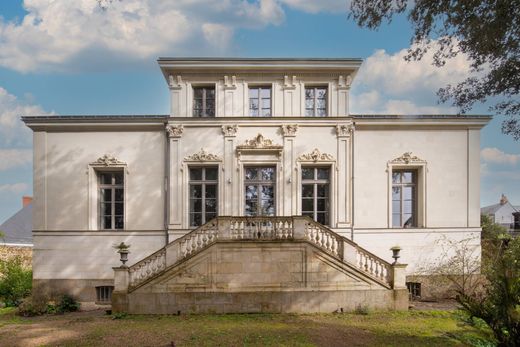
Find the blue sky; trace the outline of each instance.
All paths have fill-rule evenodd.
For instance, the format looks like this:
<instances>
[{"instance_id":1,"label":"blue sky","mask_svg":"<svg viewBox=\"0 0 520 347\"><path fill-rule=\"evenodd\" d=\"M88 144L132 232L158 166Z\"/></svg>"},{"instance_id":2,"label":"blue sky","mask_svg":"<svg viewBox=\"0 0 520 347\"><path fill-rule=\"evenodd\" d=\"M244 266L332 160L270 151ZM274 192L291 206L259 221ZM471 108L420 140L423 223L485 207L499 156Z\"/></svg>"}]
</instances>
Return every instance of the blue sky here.
<instances>
[{"instance_id":1,"label":"blue sky","mask_svg":"<svg viewBox=\"0 0 520 347\"><path fill-rule=\"evenodd\" d=\"M458 111L449 105L438 105L435 93L438 88L462 80L468 73L468 61L463 57L458 57L441 70L431 66L431 56L427 56L419 63L406 63L402 58L410 45L410 27L405 18L400 17L376 31L360 29L347 18L347 6L344 0L305 1L299 0L221 1L190 0L176 1L139 0L102 1L107 10L102 10L94 0L57 0L53 1L31 0L4 0L0 5L0 223L20 208L22 195L32 195L31 133L19 120L19 114L166 114L168 110L168 91L155 59L160 56L313 57L359 57L366 60L352 87L351 107L352 113L454 113ZM500 119L495 119L481 132L482 205L497 203L502 192L515 204L520 206L520 144L500 133ZM487 105L477 105L471 113L488 114Z\"/></svg>"}]
</instances>

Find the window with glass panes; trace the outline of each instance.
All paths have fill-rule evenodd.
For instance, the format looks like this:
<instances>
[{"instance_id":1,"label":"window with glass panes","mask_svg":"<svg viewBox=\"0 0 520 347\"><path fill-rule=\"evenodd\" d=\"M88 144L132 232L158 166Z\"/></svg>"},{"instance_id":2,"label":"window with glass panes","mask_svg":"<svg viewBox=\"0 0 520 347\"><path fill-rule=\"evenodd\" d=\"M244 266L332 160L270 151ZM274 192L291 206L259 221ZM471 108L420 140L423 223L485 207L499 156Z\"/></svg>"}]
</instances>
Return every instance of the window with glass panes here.
<instances>
[{"instance_id":1,"label":"window with glass panes","mask_svg":"<svg viewBox=\"0 0 520 347\"><path fill-rule=\"evenodd\" d=\"M194 117L215 117L215 87L194 87L193 90L194 95L193 104L193 113Z\"/></svg>"},{"instance_id":2,"label":"window with glass panes","mask_svg":"<svg viewBox=\"0 0 520 347\"><path fill-rule=\"evenodd\" d=\"M302 167L302 215L307 216L324 225L329 225L330 200L329 194L330 192L330 168L324 167Z\"/></svg>"},{"instance_id":3,"label":"window with glass panes","mask_svg":"<svg viewBox=\"0 0 520 347\"><path fill-rule=\"evenodd\" d=\"M245 216L271 216L275 215L275 193L276 167L244 167L245 177Z\"/></svg>"},{"instance_id":4,"label":"window with glass panes","mask_svg":"<svg viewBox=\"0 0 520 347\"><path fill-rule=\"evenodd\" d=\"M327 116L327 87L305 87L305 116L314 117L323 117Z\"/></svg>"},{"instance_id":5,"label":"window with glass panes","mask_svg":"<svg viewBox=\"0 0 520 347\"><path fill-rule=\"evenodd\" d=\"M262 86L260 87L249 87L249 102L250 116L255 117L271 117L271 87Z\"/></svg>"},{"instance_id":6,"label":"window with glass panes","mask_svg":"<svg viewBox=\"0 0 520 347\"><path fill-rule=\"evenodd\" d=\"M199 226L204 224L217 216L218 176L218 167L193 167L189 169L189 220L190 226Z\"/></svg>"},{"instance_id":7,"label":"window with glass panes","mask_svg":"<svg viewBox=\"0 0 520 347\"><path fill-rule=\"evenodd\" d=\"M121 171L115 171L113 172L100 172L98 175L99 179L100 213L99 212L100 220L100 229L124 229L124 173Z\"/></svg>"},{"instance_id":8,"label":"window with glass panes","mask_svg":"<svg viewBox=\"0 0 520 347\"><path fill-rule=\"evenodd\" d=\"M392 227L416 227L417 225L416 207L417 199L417 172L413 170L394 170L392 173Z\"/></svg>"}]
</instances>

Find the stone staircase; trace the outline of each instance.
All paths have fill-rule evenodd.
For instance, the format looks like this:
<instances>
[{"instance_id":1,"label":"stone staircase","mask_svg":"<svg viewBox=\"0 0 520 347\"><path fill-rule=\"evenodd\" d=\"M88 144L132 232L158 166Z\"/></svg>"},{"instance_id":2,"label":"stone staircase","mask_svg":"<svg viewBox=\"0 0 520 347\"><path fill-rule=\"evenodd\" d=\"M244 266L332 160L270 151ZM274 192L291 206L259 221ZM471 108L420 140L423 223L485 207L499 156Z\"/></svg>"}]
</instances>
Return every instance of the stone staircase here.
<instances>
[{"instance_id":1,"label":"stone staircase","mask_svg":"<svg viewBox=\"0 0 520 347\"><path fill-rule=\"evenodd\" d=\"M332 302L337 302L337 292L364 291L364 305L379 308L407 308L407 297L404 272L406 265L389 263L328 228L305 216L275 217L232 217L220 216L201 226L129 267L115 268L115 285L112 302L114 311L122 311L132 313L171 313L180 307L191 312L205 312L197 303L201 293L205 293L207 300L217 302L207 307L216 312L257 312L259 307L234 305L222 310L217 301L226 293L250 293L275 293L303 293L298 296L308 296L312 293L336 293ZM317 307L306 309L283 308L283 297L278 297L282 302L273 304L272 300L263 298L259 303L260 311L278 312L289 311L303 312L328 311ZM169 309L163 310L156 298L179 297L193 293L187 304L165 305ZM249 256L258 252L256 265L264 268L251 275L248 268ZM229 257L242 257L236 251L245 255L238 264L239 270L225 269ZM270 276L262 285L250 286L248 282L254 283L263 275ZM366 302L371 295L375 302L391 300L395 302L377 303ZM400 292L399 300L387 293ZM284 274L292 275L293 279L289 281ZM348 299L344 306L353 307ZM214 255L210 261L206 259L210 253ZM299 255L288 260L289 254ZM147 301L152 309L145 308ZM131 300L139 296L141 300ZM280 270L284 265L288 269ZM322 274L328 274L326 280Z\"/></svg>"}]
</instances>

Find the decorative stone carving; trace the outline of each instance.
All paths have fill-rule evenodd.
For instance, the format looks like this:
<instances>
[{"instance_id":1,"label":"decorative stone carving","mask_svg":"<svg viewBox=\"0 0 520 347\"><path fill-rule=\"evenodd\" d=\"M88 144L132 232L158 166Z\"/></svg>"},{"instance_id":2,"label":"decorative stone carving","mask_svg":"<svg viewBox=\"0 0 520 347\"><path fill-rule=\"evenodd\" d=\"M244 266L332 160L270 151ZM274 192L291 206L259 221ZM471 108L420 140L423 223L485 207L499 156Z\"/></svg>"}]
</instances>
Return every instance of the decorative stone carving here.
<instances>
[{"instance_id":1,"label":"decorative stone carving","mask_svg":"<svg viewBox=\"0 0 520 347\"><path fill-rule=\"evenodd\" d=\"M351 83L352 83L352 79L351 75L347 75L346 77L342 75L340 75L338 79L338 89L350 89Z\"/></svg>"},{"instance_id":2,"label":"decorative stone carving","mask_svg":"<svg viewBox=\"0 0 520 347\"><path fill-rule=\"evenodd\" d=\"M296 76L292 76L291 80L286 74L284 77L284 83L283 88L286 89L295 89L296 87L297 82L296 80Z\"/></svg>"},{"instance_id":3,"label":"decorative stone carving","mask_svg":"<svg viewBox=\"0 0 520 347\"><path fill-rule=\"evenodd\" d=\"M206 161L219 161L222 159L218 156L207 152L202 148L201 147L200 151L184 158L184 161L197 161L201 162Z\"/></svg>"},{"instance_id":4,"label":"decorative stone carving","mask_svg":"<svg viewBox=\"0 0 520 347\"><path fill-rule=\"evenodd\" d=\"M184 129L183 125L169 125L165 127L168 134L168 137L172 138L174 137L178 138L181 137L184 131Z\"/></svg>"},{"instance_id":5,"label":"decorative stone carving","mask_svg":"<svg viewBox=\"0 0 520 347\"><path fill-rule=\"evenodd\" d=\"M281 126L281 131L284 137L285 136L295 136L298 129L298 124L287 124Z\"/></svg>"},{"instance_id":6,"label":"decorative stone carving","mask_svg":"<svg viewBox=\"0 0 520 347\"><path fill-rule=\"evenodd\" d=\"M112 166L117 166L126 165L126 163L122 161L119 160L113 156L106 154L101 157L100 157L95 161L90 163L90 165L97 166L103 166L107 167Z\"/></svg>"},{"instance_id":7,"label":"decorative stone carving","mask_svg":"<svg viewBox=\"0 0 520 347\"><path fill-rule=\"evenodd\" d=\"M354 128L353 124L339 124L337 125L336 126L336 130L337 136L347 136L351 135L354 130Z\"/></svg>"},{"instance_id":8,"label":"decorative stone carving","mask_svg":"<svg viewBox=\"0 0 520 347\"><path fill-rule=\"evenodd\" d=\"M246 148L260 149L269 148L282 148L283 146L278 145L274 144L272 140L264 138L264 136L263 135L259 133L256 137L250 140L246 140L245 143L237 147Z\"/></svg>"},{"instance_id":9,"label":"decorative stone carving","mask_svg":"<svg viewBox=\"0 0 520 347\"><path fill-rule=\"evenodd\" d=\"M175 80L173 75L169 75L169 79L168 77L169 83L169 87L172 89L178 89L182 88L182 77L179 75L176 76L176 78Z\"/></svg>"},{"instance_id":10,"label":"decorative stone carving","mask_svg":"<svg viewBox=\"0 0 520 347\"><path fill-rule=\"evenodd\" d=\"M320 152L319 149L315 148L312 152L305 154L300 155L298 158L299 161L310 161L314 162L321 161L332 161L335 159L332 155L325 153Z\"/></svg>"},{"instance_id":11,"label":"decorative stone carving","mask_svg":"<svg viewBox=\"0 0 520 347\"><path fill-rule=\"evenodd\" d=\"M227 89L235 89L236 87L236 76L231 76L231 79L229 76L225 75L224 78L224 88Z\"/></svg>"},{"instance_id":12,"label":"decorative stone carving","mask_svg":"<svg viewBox=\"0 0 520 347\"><path fill-rule=\"evenodd\" d=\"M223 125L222 128L222 132L224 135L225 136L230 136L228 137L236 136L238 130L238 126L236 125Z\"/></svg>"},{"instance_id":13,"label":"decorative stone carving","mask_svg":"<svg viewBox=\"0 0 520 347\"><path fill-rule=\"evenodd\" d=\"M425 163L426 161L416 156L412 156L412 152L406 152L402 155L392 160L391 159L391 163L396 164L401 164L420 163Z\"/></svg>"}]
</instances>

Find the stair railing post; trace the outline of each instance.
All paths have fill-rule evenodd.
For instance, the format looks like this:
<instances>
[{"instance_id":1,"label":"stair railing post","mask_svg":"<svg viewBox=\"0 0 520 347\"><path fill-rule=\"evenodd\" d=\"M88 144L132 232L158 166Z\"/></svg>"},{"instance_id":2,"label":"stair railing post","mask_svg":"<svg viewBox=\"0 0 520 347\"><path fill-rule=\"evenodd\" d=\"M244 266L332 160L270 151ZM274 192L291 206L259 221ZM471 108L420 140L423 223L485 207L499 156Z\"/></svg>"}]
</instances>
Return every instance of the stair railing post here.
<instances>
[{"instance_id":1,"label":"stair railing post","mask_svg":"<svg viewBox=\"0 0 520 347\"><path fill-rule=\"evenodd\" d=\"M113 267L114 273L114 291L121 292L127 292L129 284L129 268L125 266L126 267Z\"/></svg>"},{"instance_id":2,"label":"stair railing post","mask_svg":"<svg viewBox=\"0 0 520 347\"><path fill-rule=\"evenodd\" d=\"M293 219L293 239L296 240L305 240L306 238L305 232L306 226L306 220L304 217L300 216L294 216Z\"/></svg>"},{"instance_id":3,"label":"stair railing post","mask_svg":"<svg viewBox=\"0 0 520 347\"><path fill-rule=\"evenodd\" d=\"M231 221L229 218L223 217L219 217L218 220L218 227L217 225L218 231L218 239L223 240L230 240L232 239L231 230Z\"/></svg>"}]
</instances>

